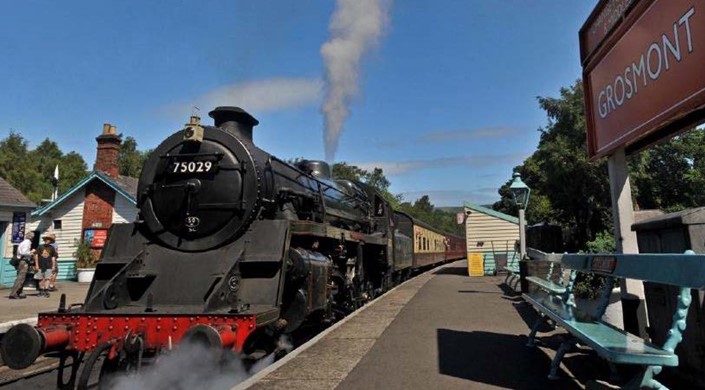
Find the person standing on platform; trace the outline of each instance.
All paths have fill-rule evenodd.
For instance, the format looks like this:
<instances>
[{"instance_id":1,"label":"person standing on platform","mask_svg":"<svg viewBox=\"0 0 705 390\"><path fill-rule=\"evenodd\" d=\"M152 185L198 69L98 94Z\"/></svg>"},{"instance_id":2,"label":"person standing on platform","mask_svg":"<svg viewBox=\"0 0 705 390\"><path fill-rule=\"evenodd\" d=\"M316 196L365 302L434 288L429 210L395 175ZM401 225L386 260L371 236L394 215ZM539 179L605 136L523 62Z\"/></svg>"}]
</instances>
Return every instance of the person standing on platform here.
<instances>
[{"instance_id":1,"label":"person standing on platform","mask_svg":"<svg viewBox=\"0 0 705 390\"><path fill-rule=\"evenodd\" d=\"M34 252L31 248L32 241L35 235L31 232L25 234L24 240L19 245L16 256L17 262L17 276L9 296L10 299L23 299L27 297L22 294L22 288L24 284L27 272Z\"/></svg>"},{"instance_id":2,"label":"person standing on platform","mask_svg":"<svg viewBox=\"0 0 705 390\"><path fill-rule=\"evenodd\" d=\"M56 269L56 253L51 243L51 237L47 235L42 237L44 243L38 247L35 254L35 264L36 272L34 276L35 279L39 280L39 296L49 297L51 295L48 291L49 282L54 269Z\"/></svg>"},{"instance_id":3,"label":"person standing on platform","mask_svg":"<svg viewBox=\"0 0 705 390\"><path fill-rule=\"evenodd\" d=\"M58 274L58 260L59 254L58 249L58 245L56 242L56 237L54 233L49 233L44 236L47 237L51 240L50 244L54 249L57 260L56 261L56 267L52 271L51 277L49 281L48 290L52 292L57 290L56 289L55 285Z\"/></svg>"}]
</instances>

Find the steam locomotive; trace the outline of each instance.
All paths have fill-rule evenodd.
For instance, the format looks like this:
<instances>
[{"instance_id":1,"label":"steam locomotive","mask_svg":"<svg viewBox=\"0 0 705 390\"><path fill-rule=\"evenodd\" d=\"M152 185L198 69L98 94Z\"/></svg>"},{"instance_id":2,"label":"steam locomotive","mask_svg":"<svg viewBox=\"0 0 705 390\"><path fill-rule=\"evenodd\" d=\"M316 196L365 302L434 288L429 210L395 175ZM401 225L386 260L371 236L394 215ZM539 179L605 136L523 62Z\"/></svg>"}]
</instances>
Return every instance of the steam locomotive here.
<instances>
[{"instance_id":1,"label":"steam locomotive","mask_svg":"<svg viewBox=\"0 0 705 390\"><path fill-rule=\"evenodd\" d=\"M295 332L310 324L323 324L337 320L408 277L414 269L465 256L464 238L443 234L393 209L375 189L360 182L334 179L326 162L305 160L292 165L263 151L253 144L252 131L259 121L238 107L219 107L208 114L214 119L214 126L203 126L197 117L161 143L145 163L138 185L138 220L130 224L113 224L84 303L67 307L63 295L57 312L40 313L37 326L17 325L7 332L0 345L3 361L14 370L30 366L43 352L60 351L59 388L87 387L89 375L98 361L102 361L102 373L138 367L184 340L196 341L216 350L230 350L249 358L276 352L278 336ZM65 380L64 369L71 368L69 379Z\"/></svg>"}]
</instances>

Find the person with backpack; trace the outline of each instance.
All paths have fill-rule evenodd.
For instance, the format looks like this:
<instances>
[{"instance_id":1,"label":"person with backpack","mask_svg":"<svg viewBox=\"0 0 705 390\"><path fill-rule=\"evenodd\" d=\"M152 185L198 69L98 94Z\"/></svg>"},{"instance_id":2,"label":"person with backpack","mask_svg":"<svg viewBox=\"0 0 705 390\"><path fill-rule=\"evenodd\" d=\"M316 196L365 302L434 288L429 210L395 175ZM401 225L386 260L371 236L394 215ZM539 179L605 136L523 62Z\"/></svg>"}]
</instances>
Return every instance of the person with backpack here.
<instances>
[{"instance_id":1,"label":"person with backpack","mask_svg":"<svg viewBox=\"0 0 705 390\"><path fill-rule=\"evenodd\" d=\"M33 232L27 232L22 242L18 247L16 255L10 263L17 269L17 276L10 293L9 299L23 299L27 297L22 292L22 290L34 251L31 247L34 236Z\"/></svg>"}]
</instances>

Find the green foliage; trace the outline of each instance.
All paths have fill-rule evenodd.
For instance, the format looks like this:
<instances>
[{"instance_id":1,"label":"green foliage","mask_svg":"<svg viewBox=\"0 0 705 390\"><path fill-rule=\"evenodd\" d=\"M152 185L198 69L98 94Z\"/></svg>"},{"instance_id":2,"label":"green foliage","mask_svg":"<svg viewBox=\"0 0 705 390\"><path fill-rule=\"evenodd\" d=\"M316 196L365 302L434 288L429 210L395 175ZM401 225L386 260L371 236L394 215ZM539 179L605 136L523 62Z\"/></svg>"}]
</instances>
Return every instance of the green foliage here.
<instances>
[{"instance_id":1,"label":"green foliage","mask_svg":"<svg viewBox=\"0 0 705 390\"><path fill-rule=\"evenodd\" d=\"M578 298L593 299L597 298L605 287L607 283L606 277L601 275L593 274L579 273L576 278L574 290L574 293ZM616 247L613 233L610 231L602 231L597 233L595 239L586 243L587 250L583 253L601 254L599 253L615 253Z\"/></svg>"},{"instance_id":2,"label":"green foliage","mask_svg":"<svg viewBox=\"0 0 705 390\"><path fill-rule=\"evenodd\" d=\"M587 248L587 253L593 253L597 254L602 253L614 253L616 249L615 241L614 236L610 231L600 231L596 236L594 240L587 242L586 246Z\"/></svg>"},{"instance_id":3,"label":"green foliage","mask_svg":"<svg viewBox=\"0 0 705 390\"><path fill-rule=\"evenodd\" d=\"M404 202L399 205L398 209L442 231L454 234L461 235L465 235L465 225L457 225L456 214L451 212L447 212L438 209L431 203L428 195L424 195L412 204L408 202Z\"/></svg>"},{"instance_id":4,"label":"green foliage","mask_svg":"<svg viewBox=\"0 0 705 390\"><path fill-rule=\"evenodd\" d=\"M118 158L119 174L121 175L133 177L139 177L143 166L152 151L153 150L141 151L137 150L137 141L132 137L127 135L121 146Z\"/></svg>"},{"instance_id":5,"label":"green foliage","mask_svg":"<svg viewBox=\"0 0 705 390\"><path fill-rule=\"evenodd\" d=\"M599 247L607 251L611 235L607 232L612 229L611 202L606 158L593 162L587 158L585 117L582 84L578 80L573 86L561 89L559 98L538 97L539 105L547 114L548 122L546 127L539 129L541 136L537 150L519 166L515 168L532 190L531 197L527 211L527 223L547 222L558 224L568 233L566 239L567 251L590 250ZM629 157L631 186L635 209L659 209L669 212L705 205L705 193L700 189L705 188L705 129L694 129L680 134L672 139L651 147ZM501 199L493 205L494 209L508 214L517 215L516 207L510 202L509 180L498 191Z\"/></svg>"},{"instance_id":6,"label":"green foliage","mask_svg":"<svg viewBox=\"0 0 705 390\"><path fill-rule=\"evenodd\" d=\"M60 179L58 185L59 194L63 193L72 187L87 175L87 165L81 155L74 151L66 153L62 152L57 143L47 138L40 143L33 151L29 149L28 141L19 134L13 132L0 141L0 175L12 185L34 202L38 204L43 200L51 197L53 189L51 182L55 168L58 164ZM139 177L144 162L152 151L138 151L136 141L131 137L127 137L122 145L118 162L121 175Z\"/></svg>"},{"instance_id":7,"label":"green foliage","mask_svg":"<svg viewBox=\"0 0 705 390\"><path fill-rule=\"evenodd\" d=\"M61 151L56 143L47 138L43 141L33 150L29 150L27 141L19 134L11 132L8 137L0 141L0 176L4 178L12 185L36 203L40 203L42 199L50 198L52 191L51 178L58 164L60 173L59 193L63 192L77 183L86 173L87 166L82 157L76 151L65 154Z\"/></svg>"},{"instance_id":8,"label":"green foliage","mask_svg":"<svg viewBox=\"0 0 705 390\"><path fill-rule=\"evenodd\" d=\"M694 129L684 132L668 141L652 147L637 154L630 159L630 176L632 180L633 195L639 208L646 209L659 209L669 212L678 211L689 208L702 206L705 202L705 194L702 190L705 186L705 129Z\"/></svg>"},{"instance_id":9,"label":"green foliage","mask_svg":"<svg viewBox=\"0 0 705 390\"><path fill-rule=\"evenodd\" d=\"M606 285L606 278L601 275L586 273L579 273L576 277L575 283L573 291L575 296L579 298L590 299L597 299Z\"/></svg>"},{"instance_id":10,"label":"green foliage","mask_svg":"<svg viewBox=\"0 0 705 390\"><path fill-rule=\"evenodd\" d=\"M98 259L90 248L89 244L79 240L74 240L74 244L76 249L73 255L76 259L76 268L95 268L98 262Z\"/></svg>"},{"instance_id":11,"label":"green foliage","mask_svg":"<svg viewBox=\"0 0 705 390\"><path fill-rule=\"evenodd\" d=\"M364 183L373 187L395 208L398 206L402 199L400 195L393 195L389 190L391 183L384 175L382 168L374 168L372 172L360 168L354 165L350 165L345 162L333 163L332 171L333 178L357 181Z\"/></svg>"},{"instance_id":12,"label":"green foliage","mask_svg":"<svg viewBox=\"0 0 705 390\"><path fill-rule=\"evenodd\" d=\"M586 243L594 239L596 232L609 229L611 225L611 208L608 175L606 161L591 162L588 158L587 152L582 84L578 80L572 87L560 89L560 98L538 97L539 105L547 113L548 123L546 127L539 129L541 135L537 150L520 166L515 169L521 173L523 180L532 190L527 212L527 220L529 224L540 222L556 223L569 231L566 250L573 251L585 248ZM509 196L508 183L499 190L501 200L492 206L497 210L516 215Z\"/></svg>"}]
</instances>

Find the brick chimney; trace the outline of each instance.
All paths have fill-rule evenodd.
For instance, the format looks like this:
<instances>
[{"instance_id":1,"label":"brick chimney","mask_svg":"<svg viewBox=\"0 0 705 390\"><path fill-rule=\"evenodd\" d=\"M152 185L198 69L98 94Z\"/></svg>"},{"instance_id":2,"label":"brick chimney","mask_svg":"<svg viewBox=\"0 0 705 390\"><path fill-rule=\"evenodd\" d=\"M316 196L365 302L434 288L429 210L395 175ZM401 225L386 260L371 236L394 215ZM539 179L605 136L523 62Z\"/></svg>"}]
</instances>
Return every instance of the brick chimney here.
<instances>
[{"instance_id":1,"label":"brick chimney","mask_svg":"<svg viewBox=\"0 0 705 390\"><path fill-rule=\"evenodd\" d=\"M103 172L112 177L117 177L119 174L118 159L121 142L121 137L116 134L116 127L106 122L103 127L103 131L101 135L96 138L98 144L96 160L94 166L94 170Z\"/></svg>"}]
</instances>

